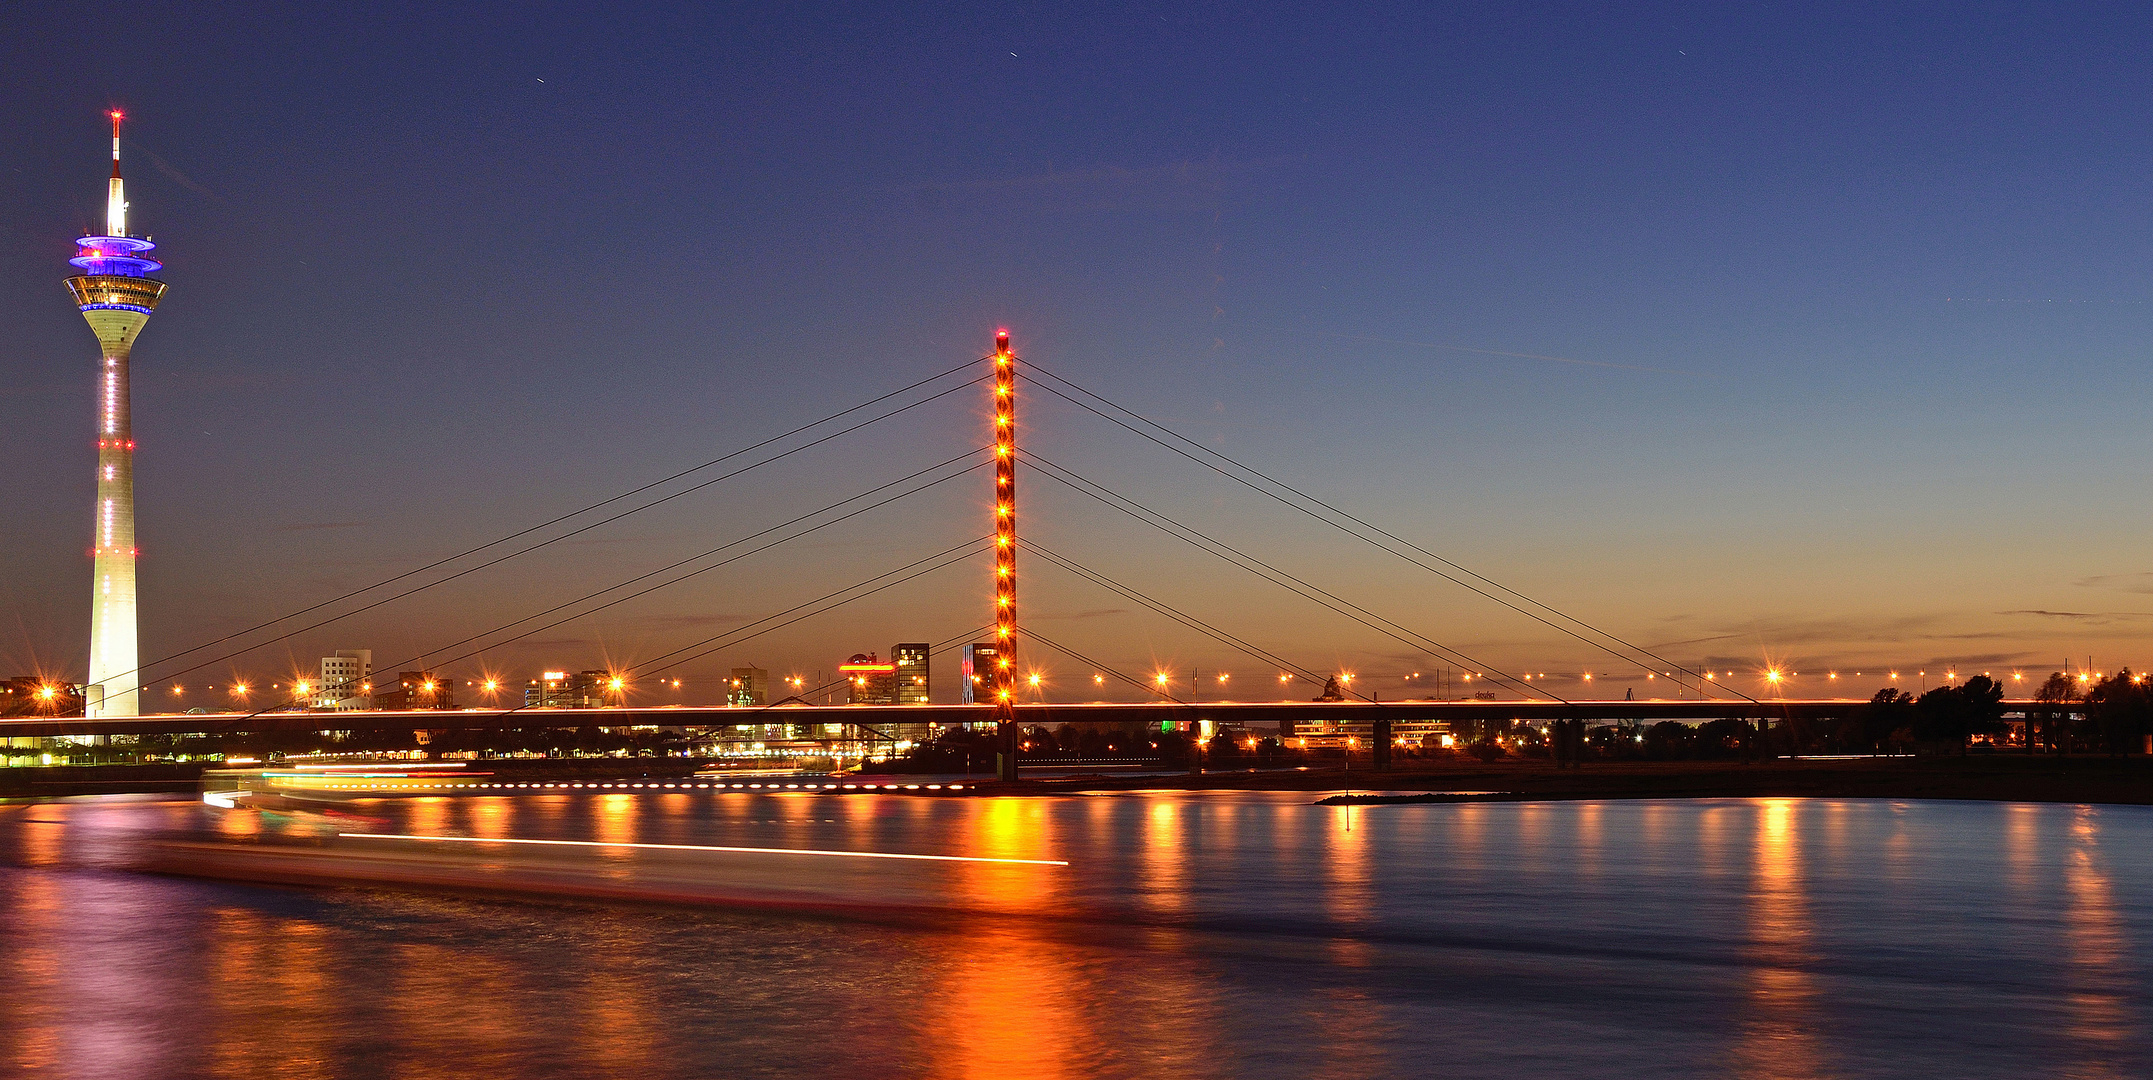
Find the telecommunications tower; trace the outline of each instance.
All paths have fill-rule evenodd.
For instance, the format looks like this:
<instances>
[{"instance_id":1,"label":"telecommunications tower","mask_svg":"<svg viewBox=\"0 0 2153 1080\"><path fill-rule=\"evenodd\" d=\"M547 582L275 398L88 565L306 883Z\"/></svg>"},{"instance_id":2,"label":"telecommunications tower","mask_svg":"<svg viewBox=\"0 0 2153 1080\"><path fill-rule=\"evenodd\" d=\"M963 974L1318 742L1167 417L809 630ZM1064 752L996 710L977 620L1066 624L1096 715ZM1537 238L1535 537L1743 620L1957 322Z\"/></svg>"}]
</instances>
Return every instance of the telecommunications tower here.
<instances>
[{"instance_id":1,"label":"telecommunications tower","mask_svg":"<svg viewBox=\"0 0 2153 1080\"><path fill-rule=\"evenodd\" d=\"M97 427L98 459L91 644L85 707L89 717L135 716L140 712L137 631L136 560L129 364L131 348L167 286L149 277L164 265L146 255L156 245L128 235L120 156L121 112L112 111L112 164L104 234L78 238L78 254L68 261L82 272L66 280L81 312L100 342Z\"/></svg>"}]
</instances>

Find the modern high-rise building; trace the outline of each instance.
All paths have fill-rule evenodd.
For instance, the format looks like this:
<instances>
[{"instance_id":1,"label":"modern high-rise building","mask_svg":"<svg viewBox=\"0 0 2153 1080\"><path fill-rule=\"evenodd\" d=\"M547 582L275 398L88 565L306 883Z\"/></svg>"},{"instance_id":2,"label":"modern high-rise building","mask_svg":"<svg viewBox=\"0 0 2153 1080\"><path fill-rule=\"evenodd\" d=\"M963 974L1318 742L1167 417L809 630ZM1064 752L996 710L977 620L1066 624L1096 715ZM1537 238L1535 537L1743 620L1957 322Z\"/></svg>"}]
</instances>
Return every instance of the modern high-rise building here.
<instances>
[{"instance_id":1,"label":"modern high-rise building","mask_svg":"<svg viewBox=\"0 0 2153 1080\"><path fill-rule=\"evenodd\" d=\"M338 650L335 654L320 658L320 682L310 704L315 708L335 710L364 710L372 707L372 673L371 650Z\"/></svg>"},{"instance_id":2,"label":"modern high-rise building","mask_svg":"<svg viewBox=\"0 0 2153 1080\"><path fill-rule=\"evenodd\" d=\"M768 704L768 670L756 667L731 668L731 675L725 691L728 705L744 707L760 707Z\"/></svg>"},{"instance_id":3,"label":"modern high-rise building","mask_svg":"<svg viewBox=\"0 0 2153 1080\"><path fill-rule=\"evenodd\" d=\"M82 272L66 280L79 309L100 342L97 491L94 533L93 601L86 712L91 718L139 715L135 513L133 489L129 358L134 342L166 290L165 284L150 277L164 265L146 254L156 246L147 239L128 236L120 156L121 112L112 113L112 173L109 181L105 234L79 237L77 255L68 261Z\"/></svg>"},{"instance_id":4,"label":"modern high-rise building","mask_svg":"<svg viewBox=\"0 0 2153 1080\"><path fill-rule=\"evenodd\" d=\"M900 643L892 647L892 658L896 665L895 698L897 704L926 704L930 702L929 685L929 664L931 645L927 643Z\"/></svg>"},{"instance_id":5,"label":"modern high-rise building","mask_svg":"<svg viewBox=\"0 0 2153 1080\"><path fill-rule=\"evenodd\" d=\"M962 670L961 703L966 704L992 702L995 673L1001 651L994 642L970 644L964 647L962 657Z\"/></svg>"},{"instance_id":6,"label":"modern high-rise building","mask_svg":"<svg viewBox=\"0 0 2153 1080\"><path fill-rule=\"evenodd\" d=\"M896 663L881 661L876 653L855 654L847 661L837 666L839 675L847 681L850 704L894 704L896 700Z\"/></svg>"},{"instance_id":7,"label":"modern high-rise building","mask_svg":"<svg viewBox=\"0 0 2153 1080\"><path fill-rule=\"evenodd\" d=\"M525 689L525 708L605 708L623 704L626 681L621 677L604 670L586 670L578 672L544 671L540 679L530 680Z\"/></svg>"},{"instance_id":8,"label":"modern high-rise building","mask_svg":"<svg viewBox=\"0 0 2153 1080\"><path fill-rule=\"evenodd\" d=\"M394 687L378 688L372 694L376 708L386 711L425 710L454 710L454 679L433 671L402 671Z\"/></svg>"}]
</instances>

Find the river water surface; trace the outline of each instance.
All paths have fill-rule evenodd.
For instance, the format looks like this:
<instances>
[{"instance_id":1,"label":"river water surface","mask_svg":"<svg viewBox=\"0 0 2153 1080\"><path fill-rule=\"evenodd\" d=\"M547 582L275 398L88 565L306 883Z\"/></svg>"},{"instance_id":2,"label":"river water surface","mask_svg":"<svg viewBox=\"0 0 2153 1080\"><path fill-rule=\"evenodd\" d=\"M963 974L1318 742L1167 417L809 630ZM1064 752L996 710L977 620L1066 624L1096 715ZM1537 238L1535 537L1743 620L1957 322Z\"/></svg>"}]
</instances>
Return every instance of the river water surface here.
<instances>
[{"instance_id":1,"label":"river water surface","mask_svg":"<svg viewBox=\"0 0 2153 1080\"><path fill-rule=\"evenodd\" d=\"M705 1077L2028 1076L2153 1076L2147 946L2153 937L2153 808L1979 803L1759 800L1313 806L1307 793L1156 793L1025 799L648 791L367 800L337 820L175 802L95 800L0 806L0 1068L20 1075L102 1077ZM779 883L804 902L756 908L278 888L137 873L127 868L156 835L256 840L313 834L343 845L411 843L333 838L338 831L956 855L1055 863L969 863L566 846L451 845L482 874L531 852L623 881L688 872Z\"/></svg>"}]
</instances>

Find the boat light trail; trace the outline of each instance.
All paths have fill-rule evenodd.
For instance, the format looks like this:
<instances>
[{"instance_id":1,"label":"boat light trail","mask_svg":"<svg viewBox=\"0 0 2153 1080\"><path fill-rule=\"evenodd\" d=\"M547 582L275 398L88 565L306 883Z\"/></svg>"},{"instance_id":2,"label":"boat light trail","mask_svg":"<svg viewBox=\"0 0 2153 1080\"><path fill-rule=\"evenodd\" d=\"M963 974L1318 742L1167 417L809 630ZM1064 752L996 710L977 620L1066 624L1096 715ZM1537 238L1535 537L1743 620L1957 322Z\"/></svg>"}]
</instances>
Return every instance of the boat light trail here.
<instances>
[{"instance_id":1,"label":"boat light trail","mask_svg":"<svg viewBox=\"0 0 2153 1080\"><path fill-rule=\"evenodd\" d=\"M572 840L415 835L410 834L338 833L341 838L390 839L436 842L488 843L690 851L773 854L1001 864L1068 866L1067 861L828 850L586 841Z\"/></svg>"}]
</instances>

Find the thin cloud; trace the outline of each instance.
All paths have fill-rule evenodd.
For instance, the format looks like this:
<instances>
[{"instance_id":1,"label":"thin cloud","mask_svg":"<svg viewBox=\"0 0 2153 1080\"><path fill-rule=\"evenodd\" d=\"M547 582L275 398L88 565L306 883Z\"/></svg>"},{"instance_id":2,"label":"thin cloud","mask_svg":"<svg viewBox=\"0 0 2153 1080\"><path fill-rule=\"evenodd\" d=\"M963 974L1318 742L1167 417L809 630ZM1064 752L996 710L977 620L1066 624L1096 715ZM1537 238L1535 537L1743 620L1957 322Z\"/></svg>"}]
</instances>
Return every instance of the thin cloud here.
<instances>
[{"instance_id":1,"label":"thin cloud","mask_svg":"<svg viewBox=\"0 0 2153 1080\"><path fill-rule=\"evenodd\" d=\"M131 142L128 147L131 152L143 154L165 176L186 189L215 201L225 201L222 196L195 181L167 163L163 158L142 146L137 142Z\"/></svg>"},{"instance_id":2,"label":"thin cloud","mask_svg":"<svg viewBox=\"0 0 2153 1080\"><path fill-rule=\"evenodd\" d=\"M2124 592L2153 594L2153 572L2135 572L2123 574L2097 575L2080 579L2073 584L2079 587L2106 589Z\"/></svg>"},{"instance_id":3,"label":"thin cloud","mask_svg":"<svg viewBox=\"0 0 2153 1080\"><path fill-rule=\"evenodd\" d=\"M367 522L350 521L348 522L313 522L288 524L276 527L274 531L283 532L298 532L366 527Z\"/></svg>"},{"instance_id":4,"label":"thin cloud","mask_svg":"<svg viewBox=\"0 0 2153 1080\"><path fill-rule=\"evenodd\" d=\"M698 627L736 623L746 620L749 616L733 614L677 614L653 616L641 620L654 626L665 627Z\"/></svg>"},{"instance_id":5,"label":"thin cloud","mask_svg":"<svg viewBox=\"0 0 2153 1080\"><path fill-rule=\"evenodd\" d=\"M2097 624L2153 618L2153 613L2145 612L2085 612L2055 611L2039 609L2024 609L2000 612L1999 615L2027 615L2085 621Z\"/></svg>"}]
</instances>

